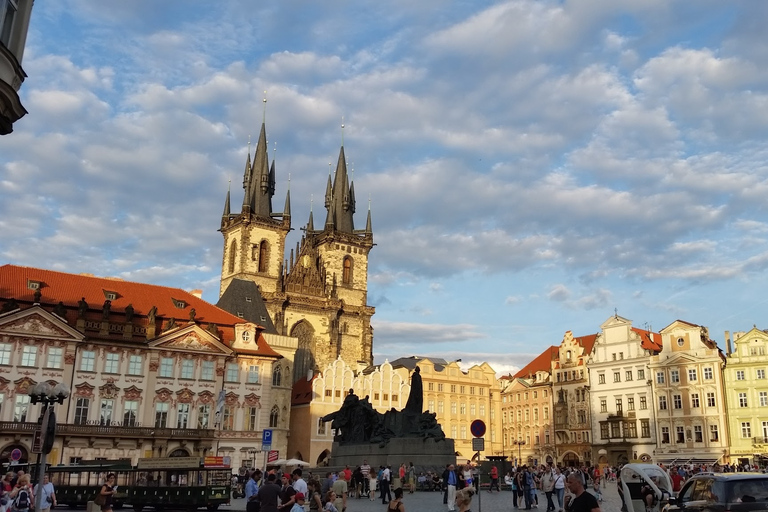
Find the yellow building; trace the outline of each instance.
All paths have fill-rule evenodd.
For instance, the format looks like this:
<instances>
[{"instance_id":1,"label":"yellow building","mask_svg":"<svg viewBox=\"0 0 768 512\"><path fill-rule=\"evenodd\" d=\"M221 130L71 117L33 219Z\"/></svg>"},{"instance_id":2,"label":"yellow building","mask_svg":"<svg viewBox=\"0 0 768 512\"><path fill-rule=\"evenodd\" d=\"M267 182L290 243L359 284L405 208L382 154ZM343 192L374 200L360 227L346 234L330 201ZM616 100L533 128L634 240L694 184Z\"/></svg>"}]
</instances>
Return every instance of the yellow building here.
<instances>
[{"instance_id":1,"label":"yellow building","mask_svg":"<svg viewBox=\"0 0 768 512\"><path fill-rule=\"evenodd\" d=\"M730 449L730 462L738 464L753 464L764 466L768 460L768 379L766 375L768 368L768 333L753 327L749 332L734 332L732 344L729 335L726 330L727 356L724 374L725 395L729 425L728 434Z\"/></svg>"},{"instance_id":2,"label":"yellow building","mask_svg":"<svg viewBox=\"0 0 768 512\"><path fill-rule=\"evenodd\" d=\"M691 462L712 464L717 461L724 462L728 451L726 409L723 391L723 370L725 358L714 340L710 339L708 331L705 327L678 320L660 331L662 342L661 352L650 356L649 369L656 422L657 444L653 459L655 463Z\"/></svg>"}]
</instances>

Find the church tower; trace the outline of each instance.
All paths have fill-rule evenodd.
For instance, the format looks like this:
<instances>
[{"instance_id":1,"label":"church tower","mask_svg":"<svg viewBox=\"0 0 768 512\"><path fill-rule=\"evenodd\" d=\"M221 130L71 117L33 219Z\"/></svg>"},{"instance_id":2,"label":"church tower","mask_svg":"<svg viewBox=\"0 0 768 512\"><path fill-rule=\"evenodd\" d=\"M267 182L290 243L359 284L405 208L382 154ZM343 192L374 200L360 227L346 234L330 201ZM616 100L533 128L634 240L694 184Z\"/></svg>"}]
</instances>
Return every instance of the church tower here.
<instances>
[{"instance_id":1,"label":"church tower","mask_svg":"<svg viewBox=\"0 0 768 512\"><path fill-rule=\"evenodd\" d=\"M373 332L370 321L375 309L367 305L368 254L374 245L370 207L364 229L354 229L354 218L356 206L354 183L349 177L344 149L342 144L334 177L329 174L325 194L326 221L321 229L316 229L312 210L300 242L285 255L285 238L290 229L290 196L288 192L284 211L278 215L272 212L271 199L275 189L275 166L268 167L265 128L263 124L252 165L249 152L244 179L245 194L241 214L230 214L230 194L226 198L221 230L224 237L224 250L221 285L222 295L233 279L243 279L255 282L278 334L299 338L292 376L295 381L323 368L338 357L352 367L362 369L372 364Z\"/></svg>"}]
</instances>

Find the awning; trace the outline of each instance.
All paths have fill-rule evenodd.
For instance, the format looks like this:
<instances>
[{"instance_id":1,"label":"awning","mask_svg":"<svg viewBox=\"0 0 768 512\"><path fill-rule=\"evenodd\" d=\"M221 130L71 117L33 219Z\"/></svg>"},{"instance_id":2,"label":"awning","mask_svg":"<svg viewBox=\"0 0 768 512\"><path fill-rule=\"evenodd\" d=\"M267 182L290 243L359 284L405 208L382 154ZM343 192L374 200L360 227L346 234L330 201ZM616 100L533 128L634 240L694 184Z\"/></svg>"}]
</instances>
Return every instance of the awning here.
<instances>
[{"instance_id":1,"label":"awning","mask_svg":"<svg viewBox=\"0 0 768 512\"><path fill-rule=\"evenodd\" d=\"M684 457L676 456L653 456L653 462L657 464L672 465L712 465L718 462L720 458L715 459L713 458Z\"/></svg>"}]
</instances>

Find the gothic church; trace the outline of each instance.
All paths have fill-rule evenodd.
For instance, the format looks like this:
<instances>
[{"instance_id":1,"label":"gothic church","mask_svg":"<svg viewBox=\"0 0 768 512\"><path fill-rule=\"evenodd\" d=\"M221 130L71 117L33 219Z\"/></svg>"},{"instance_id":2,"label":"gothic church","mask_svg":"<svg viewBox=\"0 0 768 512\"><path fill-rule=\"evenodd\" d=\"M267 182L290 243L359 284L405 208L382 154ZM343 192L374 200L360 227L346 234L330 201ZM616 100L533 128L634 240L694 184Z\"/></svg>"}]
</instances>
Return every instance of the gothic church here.
<instances>
[{"instance_id":1,"label":"gothic church","mask_svg":"<svg viewBox=\"0 0 768 512\"><path fill-rule=\"evenodd\" d=\"M370 321L375 309L367 304L367 277L368 255L373 246L371 215L369 207L365 229L354 229L355 197L354 184L349 181L343 143L340 150L335 176L329 175L325 195L326 220L321 229L316 229L311 211L300 242L286 258L286 238L291 228L290 190L286 194L283 212L273 212L272 201L275 191L275 161L270 166L265 127L263 122L252 162L249 148L243 179L244 196L240 213L231 213L230 192L227 192L220 230L224 240L220 295L224 295L230 286L249 281L257 286L271 321L260 322L265 325L273 322L276 334L298 338L298 348L294 359L293 380L298 380L340 358L353 368L363 369L373 363L372 349L373 333ZM232 286L233 291L243 287Z\"/></svg>"}]
</instances>

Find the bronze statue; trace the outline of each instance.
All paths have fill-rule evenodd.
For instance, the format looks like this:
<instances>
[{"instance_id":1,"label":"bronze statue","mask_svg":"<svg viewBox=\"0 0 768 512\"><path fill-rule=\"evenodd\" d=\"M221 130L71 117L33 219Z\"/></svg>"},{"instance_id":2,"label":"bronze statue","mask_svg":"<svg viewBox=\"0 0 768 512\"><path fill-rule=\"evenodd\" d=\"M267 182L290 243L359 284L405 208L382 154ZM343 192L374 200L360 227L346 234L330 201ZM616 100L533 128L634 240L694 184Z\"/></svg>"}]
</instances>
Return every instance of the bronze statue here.
<instances>
[{"instance_id":1,"label":"bronze statue","mask_svg":"<svg viewBox=\"0 0 768 512\"><path fill-rule=\"evenodd\" d=\"M62 301L58 301L60 302L54 307L53 312L53 313L62 318L65 318L66 314L66 309Z\"/></svg>"},{"instance_id":2,"label":"bronze statue","mask_svg":"<svg viewBox=\"0 0 768 512\"><path fill-rule=\"evenodd\" d=\"M78 317L80 318L84 318L86 313L88 309L88 305L84 297L78 302Z\"/></svg>"},{"instance_id":3,"label":"bronze statue","mask_svg":"<svg viewBox=\"0 0 768 512\"><path fill-rule=\"evenodd\" d=\"M154 324L156 320L157 308L156 306L152 306L148 313L148 323L150 324Z\"/></svg>"}]
</instances>

